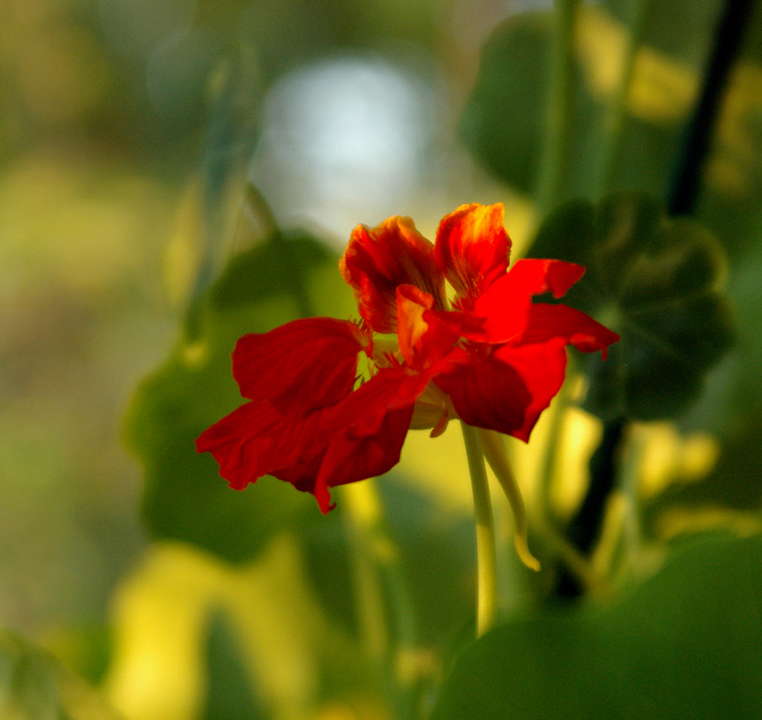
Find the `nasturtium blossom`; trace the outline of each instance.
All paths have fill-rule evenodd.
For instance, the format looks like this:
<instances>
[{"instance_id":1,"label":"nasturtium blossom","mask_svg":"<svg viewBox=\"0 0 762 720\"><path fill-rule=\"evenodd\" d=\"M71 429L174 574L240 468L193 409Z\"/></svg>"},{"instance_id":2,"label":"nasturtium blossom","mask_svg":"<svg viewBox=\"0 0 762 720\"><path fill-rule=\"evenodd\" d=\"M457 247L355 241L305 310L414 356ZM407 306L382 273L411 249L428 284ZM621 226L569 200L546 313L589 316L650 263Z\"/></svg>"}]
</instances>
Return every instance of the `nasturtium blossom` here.
<instances>
[{"instance_id":1,"label":"nasturtium blossom","mask_svg":"<svg viewBox=\"0 0 762 720\"><path fill-rule=\"evenodd\" d=\"M408 429L430 429L432 437L443 433L451 419L528 440L533 427L565 380L566 344L585 352L605 350L620 337L582 312L564 305L533 302L533 297L550 292L557 300L586 272L583 266L555 260L520 259L508 270L511 242L503 226L503 205L463 205L440 221L434 245L418 232L410 218L394 216L372 229L361 224L353 231L339 268L357 299L360 321L318 317L296 320L268 332L240 337L233 353L233 374L247 402L204 432L195 443L199 452L211 452L220 465L220 473L233 488L242 489L267 473L314 495L324 514L333 507L329 488L383 474L397 464ZM367 377L357 376L360 353L367 355ZM451 285L455 295L450 303L445 284Z\"/></svg>"}]
</instances>

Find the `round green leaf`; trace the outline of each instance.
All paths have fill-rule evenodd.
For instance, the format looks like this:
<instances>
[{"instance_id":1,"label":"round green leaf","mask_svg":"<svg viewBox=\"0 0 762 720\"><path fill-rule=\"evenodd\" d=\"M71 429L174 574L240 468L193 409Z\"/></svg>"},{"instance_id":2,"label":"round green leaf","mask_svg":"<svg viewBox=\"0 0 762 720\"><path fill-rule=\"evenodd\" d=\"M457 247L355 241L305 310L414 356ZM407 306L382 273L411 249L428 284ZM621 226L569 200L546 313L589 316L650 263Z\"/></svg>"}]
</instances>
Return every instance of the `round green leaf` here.
<instances>
[{"instance_id":1,"label":"round green leaf","mask_svg":"<svg viewBox=\"0 0 762 720\"><path fill-rule=\"evenodd\" d=\"M466 144L490 172L519 191L530 193L536 190L539 170L553 124L548 117L551 54L554 42L553 13L548 11L516 13L497 26L482 50L478 74L469 100L464 108L461 123L461 134ZM610 98L595 85L589 59L578 43L571 69L570 92L571 111L568 118L568 146L574 149L566 163L557 200L561 201L581 196L597 196L601 193L602 169L608 162L606 136L612 131L605 112ZM616 163L606 189L636 188L659 194L668 186L683 135L682 118L666 120L657 113L650 116L642 111L635 115L626 113ZM582 34L591 33L596 21L586 9L580 8L579 22ZM660 68L668 73L669 61L660 57ZM668 98L673 89L661 89ZM674 103L680 105L680 96L674 96Z\"/></svg>"},{"instance_id":2,"label":"round green leaf","mask_svg":"<svg viewBox=\"0 0 762 720\"><path fill-rule=\"evenodd\" d=\"M663 718L697 718L709 720L751 720L762 716L762 630L758 613L762 598L762 539L758 536L747 540L707 540L676 554L660 572L619 605L602 611L589 611L574 615L552 615L510 624L493 631L466 650L458 660L438 700L431 720L553 720L585 720Z\"/></svg>"}]
</instances>

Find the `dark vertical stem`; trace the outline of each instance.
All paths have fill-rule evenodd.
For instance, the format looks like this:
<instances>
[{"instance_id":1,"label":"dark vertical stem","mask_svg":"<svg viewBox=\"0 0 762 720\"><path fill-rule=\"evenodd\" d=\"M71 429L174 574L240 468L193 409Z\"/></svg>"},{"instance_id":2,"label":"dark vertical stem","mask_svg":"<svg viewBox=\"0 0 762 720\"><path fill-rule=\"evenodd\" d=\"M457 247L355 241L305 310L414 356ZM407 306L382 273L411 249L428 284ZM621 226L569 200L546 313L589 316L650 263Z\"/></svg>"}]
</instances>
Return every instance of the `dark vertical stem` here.
<instances>
[{"instance_id":1,"label":"dark vertical stem","mask_svg":"<svg viewBox=\"0 0 762 720\"><path fill-rule=\"evenodd\" d=\"M606 109L604 119L603 160L601 164L598 183L594 197L599 200L610 191L621 153L624 137L624 130L627 114L627 107L637 55L647 26L653 0L635 0L629 23L629 30L623 64L617 89Z\"/></svg>"},{"instance_id":2,"label":"dark vertical stem","mask_svg":"<svg viewBox=\"0 0 762 720\"><path fill-rule=\"evenodd\" d=\"M691 213L695 208L700 188L702 172L732 67L741 47L744 33L751 15L754 0L727 0L724 10L716 28L714 46L707 67L702 91L686 136L676 167L668 200L668 210L671 215L682 215Z\"/></svg>"},{"instance_id":3,"label":"dark vertical stem","mask_svg":"<svg viewBox=\"0 0 762 720\"><path fill-rule=\"evenodd\" d=\"M554 25L554 35L552 48L550 85L546 117L544 156L541 164L538 194L538 205L542 217L551 211L562 195L562 189L567 173L571 149L571 137L573 121L573 105L574 29L581 0L555 0Z\"/></svg>"},{"instance_id":4,"label":"dark vertical stem","mask_svg":"<svg viewBox=\"0 0 762 720\"><path fill-rule=\"evenodd\" d=\"M601 443L592 456L589 463L590 483L585 497L580 507L567 528L567 535L570 542L585 555L589 554L599 537L602 527L607 499L615 488L620 463L622 446L626 438L627 422L621 417L605 423ZM556 586L556 595L563 599L572 599L581 595L582 590L576 578L566 569L561 569Z\"/></svg>"}]
</instances>

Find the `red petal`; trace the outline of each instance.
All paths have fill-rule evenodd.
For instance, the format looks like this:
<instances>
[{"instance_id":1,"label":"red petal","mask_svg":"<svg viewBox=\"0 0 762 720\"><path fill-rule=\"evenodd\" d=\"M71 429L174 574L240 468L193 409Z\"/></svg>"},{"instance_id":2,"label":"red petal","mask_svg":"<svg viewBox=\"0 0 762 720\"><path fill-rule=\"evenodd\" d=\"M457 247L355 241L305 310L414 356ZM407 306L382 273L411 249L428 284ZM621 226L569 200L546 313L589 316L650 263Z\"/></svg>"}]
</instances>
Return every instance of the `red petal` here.
<instances>
[{"instance_id":1,"label":"red petal","mask_svg":"<svg viewBox=\"0 0 762 720\"><path fill-rule=\"evenodd\" d=\"M376 333L394 333L397 327L396 288L400 285L413 285L433 296L436 307L445 308L444 279L438 271L434 259L433 245L416 230L411 218L396 216L388 219L374 229L359 224L353 231L347 248L339 265L343 277L352 288L362 317Z\"/></svg>"},{"instance_id":2,"label":"red petal","mask_svg":"<svg viewBox=\"0 0 762 720\"><path fill-rule=\"evenodd\" d=\"M604 359L608 346L619 340L620 336L599 323L583 312L562 304L556 305L537 303L530 306L528 326L521 338L522 344L541 343L555 338L563 339L566 344L571 344L583 352L592 352L603 349Z\"/></svg>"},{"instance_id":3,"label":"red petal","mask_svg":"<svg viewBox=\"0 0 762 720\"><path fill-rule=\"evenodd\" d=\"M584 274L587 268L577 264L559 260L541 259L520 259L514 264L509 273L511 283L522 290L525 294L536 295L552 291L554 298L561 298Z\"/></svg>"},{"instance_id":4,"label":"red petal","mask_svg":"<svg viewBox=\"0 0 762 720\"><path fill-rule=\"evenodd\" d=\"M246 403L206 430L196 441L197 452L210 452L220 465L220 475L228 481L233 488L242 489L266 474L271 474L280 469L295 466L318 454L322 448L315 430L316 418L290 418L282 416L268 401Z\"/></svg>"},{"instance_id":5,"label":"red petal","mask_svg":"<svg viewBox=\"0 0 762 720\"><path fill-rule=\"evenodd\" d=\"M425 374L412 375L399 368L390 368L382 371L334 406L316 410L305 417L281 415L268 401L247 403L205 431L196 442L198 452L211 452L220 465L220 473L234 488L242 489L263 475L269 474L291 483L298 489L314 494L322 511L327 512L331 506L329 487L356 481L386 472L397 463L411 419L415 402L428 384L429 378Z\"/></svg>"},{"instance_id":6,"label":"red petal","mask_svg":"<svg viewBox=\"0 0 762 720\"><path fill-rule=\"evenodd\" d=\"M304 468L298 467L276 475L315 495L322 512L331 510L330 487L362 480L385 473L399 461L401 449L410 425L415 401L422 393L428 383L428 377L424 375L410 375L400 368L383 369L335 407L320 411L317 435L327 446L317 468L314 462Z\"/></svg>"},{"instance_id":7,"label":"red petal","mask_svg":"<svg viewBox=\"0 0 762 720\"><path fill-rule=\"evenodd\" d=\"M413 409L411 405L400 409L387 411L383 416L374 434L367 436L354 437L351 428L332 440L327 450L315 483L315 495L324 514L330 507L330 494L326 491L331 487L358 481L384 474L399 462L402 447L410 425Z\"/></svg>"},{"instance_id":8,"label":"red petal","mask_svg":"<svg viewBox=\"0 0 762 720\"><path fill-rule=\"evenodd\" d=\"M379 430L387 412L412 407L415 402L425 389L430 379L430 375L426 373L411 374L403 368L394 367L381 370L342 401L321 416L319 430L322 436L329 438L337 433L350 432L355 437L368 437L374 435Z\"/></svg>"},{"instance_id":9,"label":"red petal","mask_svg":"<svg viewBox=\"0 0 762 720\"><path fill-rule=\"evenodd\" d=\"M463 205L442 219L437 232L435 254L438 267L459 294L472 297L482 294L496 280L505 274L507 268L511 242L503 226L504 208L502 204L484 206L476 204Z\"/></svg>"},{"instance_id":10,"label":"red petal","mask_svg":"<svg viewBox=\"0 0 762 720\"><path fill-rule=\"evenodd\" d=\"M233 355L233 373L243 396L255 400L269 399L282 414L299 413L305 415L311 410L334 404L351 392L357 374L357 355L371 340L354 323L328 318L308 318L294 321L263 334L248 334L238 340Z\"/></svg>"},{"instance_id":11,"label":"red petal","mask_svg":"<svg viewBox=\"0 0 762 720\"><path fill-rule=\"evenodd\" d=\"M316 480L325 455L325 448L320 454L308 462L294 467L274 472L273 476L290 483L297 489L303 492L308 492L314 495L323 514L325 514L335 506L331 502L330 493L327 486L322 484L318 488Z\"/></svg>"},{"instance_id":12,"label":"red petal","mask_svg":"<svg viewBox=\"0 0 762 720\"><path fill-rule=\"evenodd\" d=\"M475 340L486 340L492 343L501 343L513 340L527 329L529 319L529 310L532 304L532 296L550 292L557 298L565 294L571 286L581 278L585 271L583 266L556 260L521 259L517 261L507 274L494 283L487 292L476 300L474 308L474 315L485 319L484 328L485 337L471 337Z\"/></svg>"},{"instance_id":13,"label":"red petal","mask_svg":"<svg viewBox=\"0 0 762 720\"><path fill-rule=\"evenodd\" d=\"M562 340L541 344L516 347L502 346L484 358L474 353L470 365L457 368L452 375L436 377L435 382L448 393L459 416L466 423L512 435L526 442L539 416L563 384L566 364L566 354Z\"/></svg>"}]
</instances>

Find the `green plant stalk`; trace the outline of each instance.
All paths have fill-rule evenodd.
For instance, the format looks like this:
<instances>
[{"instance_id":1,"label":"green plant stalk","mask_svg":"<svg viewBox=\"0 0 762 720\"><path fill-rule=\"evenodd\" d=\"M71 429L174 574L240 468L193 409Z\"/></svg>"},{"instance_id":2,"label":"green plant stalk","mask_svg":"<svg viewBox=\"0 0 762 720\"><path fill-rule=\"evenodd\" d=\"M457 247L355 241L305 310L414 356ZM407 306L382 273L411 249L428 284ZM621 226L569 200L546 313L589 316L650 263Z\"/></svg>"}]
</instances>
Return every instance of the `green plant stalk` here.
<instances>
[{"instance_id":1,"label":"green plant stalk","mask_svg":"<svg viewBox=\"0 0 762 720\"><path fill-rule=\"evenodd\" d=\"M509 462L502 435L494 431L479 428L478 434L485 457L504 491L511 507L514 519L514 543L517 554L526 567L535 571L540 571L540 563L531 553L528 546L528 527L526 511L519 486Z\"/></svg>"},{"instance_id":2,"label":"green plant stalk","mask_svg":"<svg viewBox=\"0 0 762 720\"><path fill-rule=\"evenodd\" d=\"M569 399L572 382L571 361L568 365L567 377L555 398L546 412L550 415L550 425L544 454L541 462L539 492L539 507L541 522L548 527L553 524L553 516L550 499L553 478L556 466L559 442L564 425Z\"/></svg>"},{"instance_id":3,"label":"green plant stalk","mask_svg":"<svg viewBox=\"0 0 762 720\"><path fill-rule=\"evenodd\" d=\"M611 188L615 171L620 157L623 140L623 130L638 48L640 47L652 5L652 0L635 0L619 81L616 91L606 110L604 121L604 147L600 172L595 197L600 200Z\"/></svg>"},{"instance_id":4,"label":"green plant stalk","mask_svg":"<svg viewBox=\"0 0 762 720\"><path fill-rule=\"evenodd\" d=\"M626 513L622 528L622 535L625 564L631 566L636 563L641 552L642 541L641 534L641 523L638 493L639 472L645 445L644 439L640 436L635 441L631 440L620 475L620 486L626 500Z\"/></svg>"},{"instance_id":5,"label":"green plant stalk","mask_svg":"<svg viewBox=\"0 0 762 720\"><path fill-rule=\"evenodd\" d=\"M357 606L365 651L378 669L383 681L393 693L399 719L415 716L416 695L420 678L419 668L416 660L418 639L415 613L400 562L398 549L389 534L384 515L383 507L373 478L360 483L355 483L344 487L344 508L348 520L357 593ZM386 619L386 598L393 617L394 637L390 637L389 624ZM388 669L390 661L393 666L391 676Z\"/></svg>"},{"instance_id":6,"label":"green plant stalk","mask_svg":"<svg viewBox=\"0 0 762 720\"><path fill-rule=\"evenodd\" d=\"M540 172L538 203L541 217L547 215L558 202L564 180L567 174L570 152L570 139L572 128L572 118L573 90L572 86L574 59L574 31L576 15L581 4L579 0L556 0L556 9L554 15L554 37L551 60L551 75L546 120L546 130L544 154Z\"/></svg>"},{"instance_id":7,"label":"green plant stalk","mask_svg":"<svg viewBox=\"0 0 762 720\"><path fill-rule=\"evenodd\" d=\"M366 497L368 492L364 486L374 481L370 480L363 483L354 484L345 488L343 507L347 525L355 590L356 604L360 629L361 640L365 654L375 665L381 665L387 656L389 645L389 634L386 617L381 580L372 558L372 541L370 537Z\"/></svg>"},{"instance_id":8,"label":"green plant stalk","mask_svg":"<svg viewBox=\"0 0 762 720\"><path fill-rule=\"evenodd\" d=\"M477 637L481 637L494 626L497 615L497 568L495 534L491 502L485 464L477 428L461 422L472 485L475 515L478 575L477 586Z\"/></svg>"}]
</instances>

